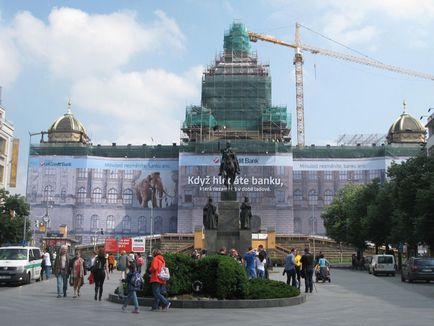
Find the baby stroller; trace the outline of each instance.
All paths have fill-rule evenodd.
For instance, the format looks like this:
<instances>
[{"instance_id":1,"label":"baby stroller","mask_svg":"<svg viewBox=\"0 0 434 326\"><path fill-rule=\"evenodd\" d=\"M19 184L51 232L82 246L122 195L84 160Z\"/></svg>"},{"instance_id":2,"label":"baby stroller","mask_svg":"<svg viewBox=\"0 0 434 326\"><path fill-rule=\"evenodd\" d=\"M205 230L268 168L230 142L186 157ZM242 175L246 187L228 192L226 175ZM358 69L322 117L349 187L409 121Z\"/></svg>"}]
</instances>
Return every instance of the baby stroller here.
<instances>
[{"instance_id":1,"label":"baby stroller","mask_svg":"<svg viewBox=\"0 0 434 326\"><path fill-rule=\"evenodd\" d=\"M321 266L317 265L316 264L315 269L316 282L323 281L323 283L327 281L330 283L331 282L330 271L330 266L325 267L321 268L319 267Z\"/></svg>"}]
</instances>

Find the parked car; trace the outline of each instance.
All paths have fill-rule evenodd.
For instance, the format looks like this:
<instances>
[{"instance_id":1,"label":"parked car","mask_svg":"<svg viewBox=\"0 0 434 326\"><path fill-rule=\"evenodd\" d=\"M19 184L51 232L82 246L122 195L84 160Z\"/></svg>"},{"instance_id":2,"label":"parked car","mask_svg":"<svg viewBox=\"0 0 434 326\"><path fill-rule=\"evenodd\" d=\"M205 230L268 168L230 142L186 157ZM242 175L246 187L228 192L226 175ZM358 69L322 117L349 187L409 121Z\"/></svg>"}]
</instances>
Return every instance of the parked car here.
<instances>
[{"instance_id":1,"label":"parked car","mask_svg":"<svg viewBox=\"0 0 434 326\"><path fill-rule=\"evenodd\" d=\"M411 257L402 265L401 276L401 281L404 282L407 280L411 283L415 280L425 280L427 283L434 279L434 257Z\"/></svg>"},{"instance_id":2,"label":"parked car","mask_svg":"<svg viewBox=\"0 0 434 326\"><path fill-rule=\"evenodd\" d=\"M372 256L372 260L368 270L369 274L373 274L374 275L383 274L395 276L395 259L393 255L383 254L379 255L374 255Z\"/></svg>"},{"instance_id":3,"label":"parked car","mask_svg":"<svg viewBox=\"0 0 434 326\"><path fill-rule=\"evenodd\" d=\"M0 283L18 283L22 284L29 283L33 280L39 281L41 277L41 265L42 259L39 248L35 247L21 246L0 247Z\"/></svg>"}]
</instances>

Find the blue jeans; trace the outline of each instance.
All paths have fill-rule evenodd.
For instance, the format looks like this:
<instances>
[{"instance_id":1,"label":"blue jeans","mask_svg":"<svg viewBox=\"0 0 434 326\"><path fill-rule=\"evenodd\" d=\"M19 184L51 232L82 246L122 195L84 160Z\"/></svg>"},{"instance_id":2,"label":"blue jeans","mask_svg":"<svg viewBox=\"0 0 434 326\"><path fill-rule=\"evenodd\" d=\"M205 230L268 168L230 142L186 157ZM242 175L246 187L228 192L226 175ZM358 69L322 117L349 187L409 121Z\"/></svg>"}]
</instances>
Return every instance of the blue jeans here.
<instances>
[{"instance_id":1,"label":"blue jeans","mask_svg":"<svg viewBox=\"0 0 434 326\"><path fill-rule=\"evenodd\" d=\"M68 281L68 273L67 275L66 271L61 271L57 276L57 292L58 296L61 296L63 293L63 296L66 296Z\"/></svg>"},{"instance_id":2,"label":"blue jeans","mask_svg":"<svg viewBox=\"0 0 434 326\"><path fill-rule=\"evenodd\" d=\"M45 266L44 269L45 274L47 281L51 276L51 268L53 267L49 266Z\"/></svg>"},{"instance_id":3,"label":"blue jeans","mask_svg":"<svg viewBox=\"0 0 434 326\"><path fill-rule=\"evenodd\" d=\"M287 277L287 282L285 282L289 285L290 283L293 287L297 287L296 272L295 268L290 270L285 270Z\"/></svg>"},{"instance_id":4,"label":"blue jeans","mask_svg":"<svg viewBox=\"0 0 434 326\"><path fill-rule=\"evenodd\" d=\"M152 290L154 298L154 303L152 309L158 310L161 303L164 307L165 305L166 307L169 302L161 293L161 291L163 284L158 283L156 282L152 282Z\"/></svg>"},{"instance_id":5,"label":"blue jeans","mask_svg":"<svg viewBox=\"0 0 434 326\"><path fill-rule=\"evenodd\" d=\"M130 300L131 299L132 299L135 309L136 310L140 309L139 308L137 296L136 291L132 290L129 290L127 295L124 300L123 307L126 308Z\"/></svg>"},{"instance_id":6,"label":"blue jeans","mask_svg":"<svg viewBox=\"0 0 434 326\"><path fill-rule=\"evenodd\" d=\"M265 271L259 270L257 270L257 278L264 279L265 277Z\"/></svg>"},{"instance_id":7,"label":"blue jeans","mask_svg":"<svg viewBox=\"0 0 434 326\"><path fill-rule=\"evenodd\" d=\"M248 279L255 279L257 278L256 271L254 268L246 268L246 272L247 272Z\"/></svg>"}]
</instances>

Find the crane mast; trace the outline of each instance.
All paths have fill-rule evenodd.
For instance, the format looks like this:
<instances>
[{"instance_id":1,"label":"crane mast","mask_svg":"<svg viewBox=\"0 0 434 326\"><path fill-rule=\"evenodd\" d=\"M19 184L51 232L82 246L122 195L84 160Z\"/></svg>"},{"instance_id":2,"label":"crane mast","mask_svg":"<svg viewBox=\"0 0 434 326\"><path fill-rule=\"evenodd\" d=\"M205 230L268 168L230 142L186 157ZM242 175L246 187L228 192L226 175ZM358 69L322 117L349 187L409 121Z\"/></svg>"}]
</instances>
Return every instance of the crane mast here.
<instances>
[{"instance_id":1,"label":"crane mast","mask_svg":"<svg viewBox=\"0 0 434 326\"><path fill-rule=\"evenodd\" d=\"M313 54L319 54L348 61L370 66L377 68L428 80L434 80L434 75L403 68L387 64L368 58L355 56L330 50L320 48L304 44L301 43L300 32L300 24L296 23L295 34L295 44L288 43L271 36L248 31L250 41L255 42L259 40L291 48L295 50L295 53L293 62L295 66L296 94L297 135L297 145L304 148L305 142L304 117L304 103L303 80L303 62L302 49Z\"/></svg>"}]
</instances>

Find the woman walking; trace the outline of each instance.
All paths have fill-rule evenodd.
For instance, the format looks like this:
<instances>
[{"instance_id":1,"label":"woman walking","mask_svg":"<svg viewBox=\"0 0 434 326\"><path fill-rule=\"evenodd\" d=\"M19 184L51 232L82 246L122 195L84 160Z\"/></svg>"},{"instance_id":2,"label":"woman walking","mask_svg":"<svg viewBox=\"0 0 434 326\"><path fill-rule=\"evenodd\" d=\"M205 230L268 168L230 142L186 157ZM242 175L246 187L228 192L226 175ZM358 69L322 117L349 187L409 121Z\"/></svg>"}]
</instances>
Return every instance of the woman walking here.
<instances>
[{"instance_id":1,"label":"woman walking","mask_svg":"<svg viewBox=\"0 0 434 326\"><path fill-rule=\"evenodd\" d=\"M107 260L105 256L105 252L104 248L100 248L98 252L98 254L95 258L95 261L92 270L93 276L94 274L95 290L95 297L94 295L95 302L98 298L100 302L101 301L103 290L103 286L106 275L108 280L109 280L108 268Z\"/></svg>"},{"instance_id":2,"label":"woman walking","mask_svg":"<svg viewBox=\"0 0 434 326\"><path fill-rule=\"evenodd\" d=\"M155 249L153 252L153 258L149 270L151 274L150 281L152 288L154 299L154 303L152 309L154 311L158 310L161 303L163 310L167 311L171 304L161 293L163 287L166 283L166 281L160 279L158 275L163 267L165 267L165 261L159 249Z\"/></svg>"},{"instance_id":3,"label":"woman walking","mask_svg":"<svg viewBox=\"0 0 434 326\"><path fill-rule=\"evenodd\" d=\"M86 270L84 266L84 260L85 259L81 258L81 254L79 250L75 250L75 256L72 260L70 266L70 283L72 284L73 288L73 298L79 297L80 295L80 289L81 287L84 283L84 275L86 275Z\"/></svg>"}]
</instances>

